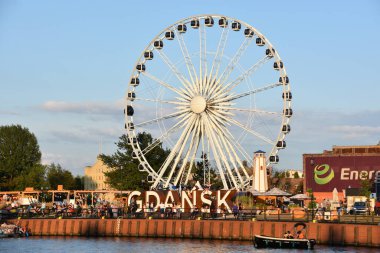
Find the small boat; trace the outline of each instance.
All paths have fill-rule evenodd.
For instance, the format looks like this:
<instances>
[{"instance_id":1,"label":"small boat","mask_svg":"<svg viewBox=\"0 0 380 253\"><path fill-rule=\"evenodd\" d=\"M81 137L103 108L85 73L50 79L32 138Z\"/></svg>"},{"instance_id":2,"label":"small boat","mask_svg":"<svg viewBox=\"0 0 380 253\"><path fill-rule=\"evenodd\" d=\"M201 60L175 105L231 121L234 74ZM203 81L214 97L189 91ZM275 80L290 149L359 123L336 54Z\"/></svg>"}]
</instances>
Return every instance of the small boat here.
<instances>
[{"instance_id":1,"label":"small boat","mask_svg":"<svg viewBox=\"0 0 380 253\"><path fill-rule=\"evenodd\" d=\"M27 236L28 234L23 231L23 229L16 225L10 224L3 224L1 225L0 226L0 238L17 237L23 236Z\"/></svg>"},{"instance_id":2,"label":"small boat","mask_svg":"<svg viewBox=\"0 0 380 253\"><path fill-rule=\"evenodd\" d=\"M284 248L305 249L313 249L316 242L314 239L292 239L273 237L259 235L255 235L254 238L254 246L257 248Z\"/></svg>"},{"instance_id":3,"label":"small boat","mask_svg":"<svg viewBox=\"0 0 380 253\"><path fill-rule=\"evenodd\" d=\"M255 248L283 248L306 249L313 249L316 243L316 239L296 238L284 238L274 237L262 235L255 235L253 241ZM296 234L298 234L304 231L305 233L306 224L304 223L296 223L294 226ZM298 228L301 227L301 229Z\"/></svg>"}]
</instances>

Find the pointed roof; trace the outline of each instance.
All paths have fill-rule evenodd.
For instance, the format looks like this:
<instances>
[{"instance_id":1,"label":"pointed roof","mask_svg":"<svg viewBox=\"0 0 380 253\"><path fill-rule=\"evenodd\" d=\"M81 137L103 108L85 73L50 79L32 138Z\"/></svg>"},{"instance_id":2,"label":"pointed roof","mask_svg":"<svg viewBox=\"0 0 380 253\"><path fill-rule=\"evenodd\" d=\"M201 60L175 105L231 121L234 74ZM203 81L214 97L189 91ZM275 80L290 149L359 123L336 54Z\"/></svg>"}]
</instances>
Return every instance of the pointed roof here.
<instances>
[{"instance_id":1,"label":"pointed roof","mask_svg":"<svg viewBox=\"0 0 380 253\"><path fill-rule=\"evenodd\" d=\"M256 153L254 154L259 153L267 153L261 150L259 150L253 153Z\"/></svg>"},{"instance_id":2,"label":"pointed roof","mask_svg":"<svg viewBox=\"0 0 380 253\"><path fill-rule=\"evenodd\" d=\"M270 190L264 193L263 195L270 196L288 196L292 195L288 193L279 189L280 188L273 187L275 188L273 188Z\"/></svg>"},{"instance_id":3,"label":"pointed roof","mask_svg":"<svg viewBox=\"0 0 380 253\"><path fill-rule=\"evenodd\" d=\"M310 199L310 197L305 194L297 194L289 198L292 199L299 200L303 200Z\"/></svg>"}]
</instances>

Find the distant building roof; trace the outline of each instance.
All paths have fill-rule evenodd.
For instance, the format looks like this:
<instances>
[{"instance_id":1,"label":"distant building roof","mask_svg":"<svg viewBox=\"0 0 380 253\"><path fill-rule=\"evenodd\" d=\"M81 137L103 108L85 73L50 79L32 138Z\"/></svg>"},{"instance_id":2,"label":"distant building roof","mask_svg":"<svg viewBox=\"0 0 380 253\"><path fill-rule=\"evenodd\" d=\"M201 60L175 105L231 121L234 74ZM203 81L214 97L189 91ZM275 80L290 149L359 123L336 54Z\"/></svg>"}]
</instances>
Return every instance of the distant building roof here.
<instances>
[{"instance_id":1,"label":"distant building roof","mask_svg":"<svg viewBox=\"0 0 380 253\"><path fill-rule=\"evenodd\" d=\"M263 150L259 150L253 153L267 153L263 151L261 151Z\"/></svg>"}]
</instances>

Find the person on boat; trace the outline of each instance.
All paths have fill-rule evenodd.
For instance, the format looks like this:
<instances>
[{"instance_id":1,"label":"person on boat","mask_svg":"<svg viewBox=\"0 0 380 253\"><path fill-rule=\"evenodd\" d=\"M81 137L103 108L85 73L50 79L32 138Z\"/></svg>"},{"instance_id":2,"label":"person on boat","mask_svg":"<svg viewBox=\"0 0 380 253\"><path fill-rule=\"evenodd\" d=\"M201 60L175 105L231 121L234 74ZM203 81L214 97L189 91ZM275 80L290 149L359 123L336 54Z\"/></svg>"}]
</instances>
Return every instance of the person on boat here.
<instances>
[{"instance_id":1,"label":"person on boat","mask_svg":"<svg viewBox=\"0 0 380 253\"><path fill-rule=\"evenodd\" d=\"M284 234L284 238L289 239L293 239L294 238L290 231L288 231Z\"/></svg>"},{"instance_id":2,"label":"person on boat","mask_svg":"<svg viewBox=\"0 0 380 253\"><path fill-rule=\"evenodd\" d=\"M297 235L296 238L299 239L305 239L304 234L303 235L302 231L297 231Z\"/></svg>"}]
</instances>

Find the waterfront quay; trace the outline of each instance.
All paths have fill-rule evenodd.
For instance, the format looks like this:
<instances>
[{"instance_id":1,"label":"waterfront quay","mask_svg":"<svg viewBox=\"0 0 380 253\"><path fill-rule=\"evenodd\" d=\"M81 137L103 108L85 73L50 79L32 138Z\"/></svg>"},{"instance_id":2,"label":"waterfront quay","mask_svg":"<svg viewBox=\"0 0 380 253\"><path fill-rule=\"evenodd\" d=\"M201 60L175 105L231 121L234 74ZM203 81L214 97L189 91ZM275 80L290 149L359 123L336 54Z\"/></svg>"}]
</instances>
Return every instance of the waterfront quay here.
<instances>
[{"instance_id":1,"label":"waterfront quay","mask_svg":"<svg viewBox=\"0 0 380 253\"><path fill-rule=\"evenodd\" d=\"M292 231L296 222L232 220L190 220L168 219L125 219L121 218L115 219L49 219L43 218L41 219L12 219L7 221L23 227L27 227L31 232L33 236L75 236L98 237L152 237L175 238L209 239L232 240L246 240L250 241L257 234L280 237L288 230ZM380 247L380 226L376 225L354 224L319 223L307 222L306 234L308 238L315 238L319 244L338 246L346 246L350 245L355 246Z\"/></svg>"}]
</instances>

